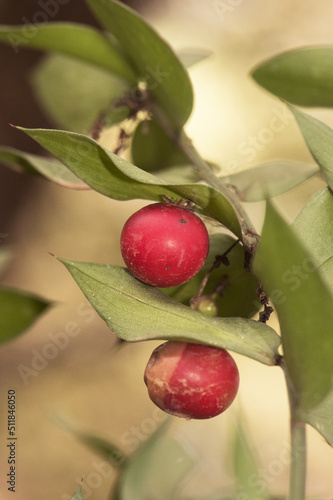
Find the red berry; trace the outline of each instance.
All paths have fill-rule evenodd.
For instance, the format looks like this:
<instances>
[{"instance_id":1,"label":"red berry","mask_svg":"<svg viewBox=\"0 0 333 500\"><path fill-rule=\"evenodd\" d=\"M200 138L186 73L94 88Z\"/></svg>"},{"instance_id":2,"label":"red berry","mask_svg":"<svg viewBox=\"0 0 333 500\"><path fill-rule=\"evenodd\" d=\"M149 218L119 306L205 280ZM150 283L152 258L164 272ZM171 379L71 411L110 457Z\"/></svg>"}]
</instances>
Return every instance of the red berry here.
<instances>
[{"instance_id":1,"label":"red berry","mask_svg":"<svg viewBox=\"0 0 333 500\"><path fill-rule=\"evenodd\" d=\"M207 230L204 224L198 216L184 208L170 204L156 203L145 207L136 212L128 219L123 228L121 236L121 250L124 261L128 268L135 277L148 284L160 287L169 287L179 285L188 281L198 273L206 261L209 248L209 238Z\"/></svg>"},{"instance_id":2,"label":"red berry","mask_svg":"<svg viewBox=\"0 0 333 500\"><path fill-rule=\"evenodd\" d=\"M239 374L237 366L233 358L226 350L200 344L170 341L161 345L154 350L148 362L144 376L150 398L157 406L166 412L179 417L199 419L205 419L214 417L225 411L233 401L236 396L239 385Z\"/></svg>"}]
</instances>

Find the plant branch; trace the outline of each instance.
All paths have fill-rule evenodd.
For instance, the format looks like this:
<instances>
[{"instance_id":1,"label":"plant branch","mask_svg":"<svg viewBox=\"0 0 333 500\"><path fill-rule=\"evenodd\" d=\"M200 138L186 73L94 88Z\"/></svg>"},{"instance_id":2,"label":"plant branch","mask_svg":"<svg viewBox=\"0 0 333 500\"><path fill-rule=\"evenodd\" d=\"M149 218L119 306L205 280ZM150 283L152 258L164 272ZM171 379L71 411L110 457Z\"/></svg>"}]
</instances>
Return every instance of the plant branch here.
<instances>
[{"instance_id":1,"label":"plant branch","mask_svg":"<svg viewBox=\"0 0 333 500\"><path fill-rule=\"evenodd\" d=\"M258 236L254 230L254 227L242 205L237 194L231 190L223 180L215 175L209 165L201 156L194 146L190 138L188 138L184 130L177 133L170 125L169 121L160 108L156 103L150 101L149 108L152 114L167 135L175 144L178 148L186 154L201 179L209 185L219 191L229 202L237 215L241 229L243 243L246 251L252 255L254 253L258 240Z\"/></svg>"},{"instance_id":2,"label":"plant branch","mask_svg":"<svg viewBox=\"0 0 333 500\"><path fill-rule=\"evenodd\" d=\"M306 432L305 423L298 418L297 413L298 413L299 399L297 394L290 379L287 368L283 358L280 363L285 375L286 382L288 393L290 409L290 426L291 440L290 463L289 495L287 500L305 500L306 478L306 465L307 457Z\"/></svg>"},{"instance_id":3,"label":"plant branch","mask_svg":"<svg viewBox=\"0 0 333 500\"><path fill-rule=\"evenodd\" d=\"M291 417L291 461L290 472L289 495L289 500L305 500L306 471L306 434L305 423L295 421Z\"/></svg>"}]
</instances>

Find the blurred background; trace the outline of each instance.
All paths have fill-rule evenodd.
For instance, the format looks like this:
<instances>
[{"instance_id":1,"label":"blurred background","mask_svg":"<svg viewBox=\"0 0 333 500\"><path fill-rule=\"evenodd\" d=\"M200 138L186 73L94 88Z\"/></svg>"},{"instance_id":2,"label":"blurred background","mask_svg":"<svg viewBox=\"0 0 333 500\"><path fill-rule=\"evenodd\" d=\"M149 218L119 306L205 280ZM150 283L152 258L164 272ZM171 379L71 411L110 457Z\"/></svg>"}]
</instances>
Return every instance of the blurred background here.
<instances>
[{"instance_id":1,"label":"blurred background","mask_svg":"<svg viewBox=\"0 0 333 500\"><path fill-rule=\"evenodd\" d=\"M116 473L100 474L95 467L100 458L59 426L58 416L68 419L81 430L113 441L126 453L133 451L134 443L148 437L160 417L148 398L142 377L146 363L157 342L129 345L114 352L115 337L88 304L66 270L48 253L74 260L122 264L119 246L120 231L128 216L143 205L141 201L117 202L89 191L70 191L39 178L14 172L0 165L0 244L11 249L12 258L0 280L4 284L32 292L50 301L54 304L25 334L0 347L0 436L0 495L2 499L12 498L4 477L8 467L5 441L7 422L6 405L8 389L15 389L17 394L18 467L16 500L69 499L83 475L87 480L86 498L105 500ZM211 57L189 70L195 93L195 108L187 127L188 133L204 157L221 165L229 174L267 160L283 158L312 161L294 121L280 102L259 88L250 78L249 71L264 59L288 49L315 44L333 44L333 3L328 0L319 3L308 0L196 0L133 1L127 3L140 12L176 49L203 48L212 52ZM228 448L236 414L241 411L247 420L252 440L262 465L261 473L273 494L282 495L287 492L288 464L282 459L288 449L288 408L283 377L278 368L269 368L240 356L235 356L240 369L241 385L237 400L230 412L208 422L189 422L173 419L171 432L188 445L196 463L193 473L185 478L178 500L194 500L205 497L212 499L225 492L232 481ZM15 53L12 47L0 44L1 73L0 114L0 144L40 154L39 146L22 133L10 127L9 123L30 127L55 127L39 106L30 82L32 73L44 56L41 52L23 49ZM308 498L330 500L333 493L333 452L313 429L308 429L309 445L308 480ZM40 9L40 3L30 0L0 0L0 24L26 24ZM322 185L317 179L275 200L286 217L292 220L312 193ZM53 21L67 20L98 25L83 1L70 0L61 6ZM260 231L264 213L264 203L253 203L246 206ZM332 112L313 110L314 114L333 126ZM281 131L267 134L273 116L280 120ZM58 340L65 337L67 341L65 346Z\"/></svg>"}]
</instances>

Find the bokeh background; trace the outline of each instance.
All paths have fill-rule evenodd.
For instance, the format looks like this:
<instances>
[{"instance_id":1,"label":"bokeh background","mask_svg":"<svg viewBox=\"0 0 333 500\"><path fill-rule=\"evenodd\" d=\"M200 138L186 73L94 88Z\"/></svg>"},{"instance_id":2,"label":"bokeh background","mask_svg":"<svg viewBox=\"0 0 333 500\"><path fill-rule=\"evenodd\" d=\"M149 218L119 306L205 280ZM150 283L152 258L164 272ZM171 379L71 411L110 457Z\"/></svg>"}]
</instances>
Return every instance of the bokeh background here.
<instances>
[{"instance_id":1,"label":"bokeh background","mask_svg":"<svg viewBox=\"0 0 333 500\"><path fill-rule=\"evenodd\" d=\"M59 426L59 418L67 419L80 430L101 436L116 443L128 454L132 451L130 442L148 437L160 417L149 400L141 377L152 349L159 343L152 342L130 345L115 351L115 337L90 307L66 270L49 253L75 260L122 264L119 248L119 237L123 224L130 214L143 205L141 201L117 202L91 192L70 191L33 176L18 174L0 165L0 221L1 245L12 249L12 258L1 278L1 283L36 293L54 304L26 333L0 347L0 497L5 500L14 496L7 489L5 475L8 471L6 441L6 412L7 390L14 388L17 394L17 500L65 499L70 497L82 476L92 481L84 496L93 500L105 500L116 474L110 473L94 484L91 476L101 459ZM316 44L333 44L333 3L329 1L293 0L194 0L134 1L130 4L146 17L175 49L194 47L211 50L213 56L190 70L195 92L195 109L186 129L203 156L222 165L228 171L248 168L264 160L283 158L312 161L297 127L280 102L259 88L249 77L249 71L260 61L286 49ZM261 472L271 490L279 496L287 492L288 468L282 459L288 449L288 407L283 377L278 368L269 368L240 356L235 356L239 365L241 384L238 399L228 413L207 422L188 422L173 418L171 432L188 447L196 462L193 472L185 480L177 500L191 500L223 493L232 481L228 449L236 415L240 410L244 415L261 464ZM0 45L1 72L0 113L0 143L34 153L40 152L38 146L20 132L10 127L9 123L32 127L54 126L40 108L29 83L31 73L44 56L41 52L22 49L16 54L10 46ZM313 429L308 429L309 447L308 476L308 498L330 500L333 494L333 452ZM40 8L40 3L30 0L0 0L0 24L25 24ZM312 193L321 186L320 180L316 179L275 200L287 219L292 220ZM54 21L70 20L97 25L83 1L71 0L61 6ZM264 214L264 203L246 205L260 232ZM67 346L47 351L49 343L55 345L63 332L75 327L75 333L67 338ZM284 127L273 135L264 133L274 116L280 117ZM314 114L333 126L332 112L313 110ZM249 154L248 145L251 137L256 139L257 147ZM22 376L23 367L33 370L26 377Z\"/></svg>"}]
</instances>

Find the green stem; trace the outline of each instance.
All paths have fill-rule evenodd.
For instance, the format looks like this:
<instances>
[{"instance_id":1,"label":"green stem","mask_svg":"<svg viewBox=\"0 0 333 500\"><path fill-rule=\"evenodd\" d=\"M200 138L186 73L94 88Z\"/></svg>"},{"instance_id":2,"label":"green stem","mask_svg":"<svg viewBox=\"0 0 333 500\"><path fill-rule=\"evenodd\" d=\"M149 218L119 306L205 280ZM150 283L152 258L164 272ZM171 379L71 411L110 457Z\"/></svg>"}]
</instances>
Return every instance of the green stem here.
<instances>
[{"instance_id":1,"label":"green stem","mask_svg":"<svg viewBox=\"0 0 333 500\"><path fill-rule=\"evenodd\" d=\"M289 376L287 368L283 359L282 358L281 366L284 372L285 376L288 393L290 409L290 425L291 441L290 464L289 495L287 500L305 500L306 476L307 447L306 444L306 432L305 423L298 418L298 397Z\"/></svg>"},{"instance_id":2,"label":"green stem","mask_svg":"<svg viewBox=\"0 0 333 500\"><path fill-rule=\"evenodd\" d=\"M289 496L289 500L305 500L306 473L306 431L304 422L299 422L291 420L291 462L290 473Z\"/></svg>"},{"instance_id":3,"label":"green stem","mask_svg":"<svg viewBox=\"0 0 333 500\"><path fill-rule=\"evenodd\" d=\"M171 140L175 143L178 148L186 154L201 179L209 185L219 191L229 202L237 215L240 224L242 235L242 239L244 246L249 253L253 254L257 244L258 238L253 225L242 205L237 194L233 192L223 180L215 175L207 162L203 159L194 146L190 138L188 138L183 129L179 134L171 127L168 120L160 108L153 103L150 103L150 108L153 115L156 120Z\"/></svg>"}]
</instances>

